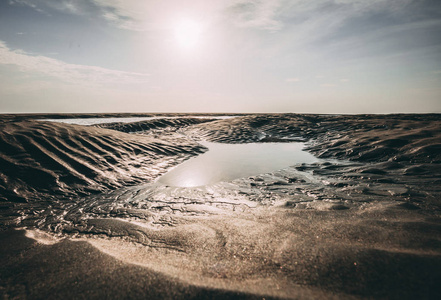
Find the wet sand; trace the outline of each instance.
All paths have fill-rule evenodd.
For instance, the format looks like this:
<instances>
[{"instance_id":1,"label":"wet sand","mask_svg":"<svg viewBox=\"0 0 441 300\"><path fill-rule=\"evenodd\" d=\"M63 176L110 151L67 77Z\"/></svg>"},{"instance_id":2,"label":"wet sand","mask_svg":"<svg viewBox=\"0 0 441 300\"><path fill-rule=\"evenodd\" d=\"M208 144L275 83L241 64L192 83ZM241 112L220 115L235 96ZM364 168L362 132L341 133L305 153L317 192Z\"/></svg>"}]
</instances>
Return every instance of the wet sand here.
<instances>
[{"instance_id":1,"label":"wet sand","mask_svg":"<svg viewBox=\"0 0 441 300\"><path fill-rule=\"evenodd\" d=\"M439 299L441 293L441 115L368 115L346 116L283 114L243 115L228 119L196 118L192 115L172 115L180 118L84 126L40 121L35 119L85 117L73 115L5 115L0 120L0 236L1 242L0 293L4 299L15 298L162 298L230 299L292 298L309 299L358 298L414 298ZM199 187L177 187L157 183L157 179L178 164L207 150L200 141L228 143L278 143L305 141L309 152L321 158L320 162L288 165L277 171ZM139 117L154 115L86 115L86 117Z\"/></svg>"}]
</instances>

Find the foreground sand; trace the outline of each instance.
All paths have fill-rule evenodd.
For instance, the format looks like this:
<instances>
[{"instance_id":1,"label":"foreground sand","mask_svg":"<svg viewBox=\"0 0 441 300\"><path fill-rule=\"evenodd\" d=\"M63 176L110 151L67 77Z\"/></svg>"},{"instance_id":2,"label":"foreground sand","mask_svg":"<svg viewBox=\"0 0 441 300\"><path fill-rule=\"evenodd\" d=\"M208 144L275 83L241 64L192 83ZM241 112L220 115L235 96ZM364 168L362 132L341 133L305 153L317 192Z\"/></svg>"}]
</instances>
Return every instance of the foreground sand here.
<instances>
[{"instance_id":1,"label":"foreground sand","mask_svg":"<svg viewBox=\"0 0 441 300\"><path fill-rule=\"evenodd\" d=\"M162 298L306 298L419 298L436 299L441 296L441 187L441 115L345 116L291 115L246 115L226 120L196 119L186 116L175 120L145 121L134 124L109 124L90 127L33 121L46 116L4 116L1 124L0 155L1 242L0 293L5 298ZM154 180L173 166L207 149L196 143L201 139L227 143L308 141L308 151L327 159L314 164L289 166L283 170L203 187L183 188L155 185Z\"/></svg>"}]
</instances>

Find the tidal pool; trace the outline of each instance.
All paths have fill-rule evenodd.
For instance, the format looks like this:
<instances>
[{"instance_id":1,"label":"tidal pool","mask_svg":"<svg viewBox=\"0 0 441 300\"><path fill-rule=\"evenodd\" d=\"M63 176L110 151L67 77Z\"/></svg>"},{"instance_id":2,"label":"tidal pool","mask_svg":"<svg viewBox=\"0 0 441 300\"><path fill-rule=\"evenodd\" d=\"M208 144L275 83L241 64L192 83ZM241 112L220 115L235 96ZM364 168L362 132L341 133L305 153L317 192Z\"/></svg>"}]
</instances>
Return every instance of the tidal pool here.
<instances>
[{"instance_id":1,"label":"tidal pool","mask_svg":"<svg viewBox=\"0 0 441 300\"><path fill-rule=\"evenodd\" d=\"M170 186L183 187L191 187L207 185L223 181L230 181L236 179L270 172L278 170L301 163L312 163L320 160L311 154L302 150L304 147L304 143L260 143L238 144L225 144L219 143L203 142L202 144L208 148L208 151L179 165L168 172L158 179L159 183Z\"/></svg>"}]
</instances>

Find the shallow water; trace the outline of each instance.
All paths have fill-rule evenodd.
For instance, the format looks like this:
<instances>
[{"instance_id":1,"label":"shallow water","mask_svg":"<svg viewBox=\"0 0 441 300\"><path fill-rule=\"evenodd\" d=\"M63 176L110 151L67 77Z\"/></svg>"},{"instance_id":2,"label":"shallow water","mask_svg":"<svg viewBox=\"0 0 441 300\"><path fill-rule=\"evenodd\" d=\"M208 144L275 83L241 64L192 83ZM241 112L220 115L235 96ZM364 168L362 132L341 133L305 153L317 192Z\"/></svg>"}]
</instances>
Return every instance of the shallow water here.
<instances>
[{"instance_id":1,"label":"shallow water","mask_svg":"<svg viewBox=\"0 0 441 300\"><path fill-rule=\"evenodd\" d=\"M307 152L303 151L304 143L260 143L238 144L225 144L219 143L203 142L202 144L210 150L202 154L183 163L159 178L158 182L169 186L188 187L201 186L223 181L229 181L240 178L270 172L301 163L311 163L320 160Z\"/></svg>"}]
</instances>

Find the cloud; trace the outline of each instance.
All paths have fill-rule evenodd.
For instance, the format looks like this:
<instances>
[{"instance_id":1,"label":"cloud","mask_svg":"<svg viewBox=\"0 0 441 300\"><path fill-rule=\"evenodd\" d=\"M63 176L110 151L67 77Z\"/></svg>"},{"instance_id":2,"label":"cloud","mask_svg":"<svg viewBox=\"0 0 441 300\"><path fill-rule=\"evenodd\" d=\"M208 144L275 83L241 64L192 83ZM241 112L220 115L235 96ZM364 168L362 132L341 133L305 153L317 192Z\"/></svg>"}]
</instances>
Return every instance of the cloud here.
<instances>
[{"instance_id":1,"label":"cloud","mask_svg":"<svg viewBox=\"0 0 441 300\"><path fill-rule=\"evenodd\" d=\"M9 65L16 66L20 71L28 73L32 72L58 79L64 82L87 86L99 86L137 84L147 83L149 79L149 74L121 71L108 69L95 66L79 65L66 63L62 61L43 56L35 56L20 50L11 50L4 41L0 41L0 65Z\"/></svg>"},{"instance_id":2,"label":"cloud","mask_svg":"<svg viewBox=\"0 0 441 300\"><path fill-rule=\"evenodd\" d=\"M238 1L227 8L227 9L236 25L242 27L248 27L272 30L274 31L279 30L284 26L277 18L277 13L280 6L280 2L275 0L268 1L256 0L244 0L242 1Z\"/></svg>"},{"instance_id":3,"label":"cloud","mask_svg":"<svg viewBox=\"0 0 441 300\"><path fill-rule=\"evenodd\" d=\"M288 78L286 79L285 80L285 81L291 83L298 82L301 80L298 78Z\"/></svg>"},{"instance_id":4,"label":"cloud","mask_svg":"<svg viewBox=\"0 0 441 300\"><path fill-rule=\"evenodd\" d=\"M15 5L26 6L30 7L39 12L44 13L44 11L35 3L34 2L38 2L38 0L33 2L33 1L25 0L10 0L9 3L11 5Z\"/></svg>"},{"instance_id":5,"label":"cloud","mask_svg":"<svg viewBox=\"0 0 441 300\"><path fill-rule=\"evenodd\" d=\"M171 19L184 15L190 16L195 18L215 21L221 20L225 14L228 21L237 26L273 30L278 30L283 26L277 19L277 11L279 8L279 0L213 0L209 1L201 0L184 1L176 0L165 0L152 2L148 1L122 0L90 0L104 11L103 17L120 27L132 30L149 30L168 27L164 23Z\"/></svg>"},{"instance_id":6,"label":"cloud","mask_svg":"<svg viewBox=\"0 0 441 300\"><path fill-rule=\"evenodd\" d=\"M46 0L9 0L10 5L15 5L26 6L30 7L39 12L48 14L48 9L54 9L59 11L63 11L74 14L81 14L86 11L89 7L90 1L86 0L60 0L56 1Z\"/></svg>"},{"instance_id":7,"label":"cloud","mask_svg":"<svg viewBox=\"0 0 441 300\"><path fill-rule=\"evenodd\" d=\"M222 26L231 25L243 28L265 30L271 32L281 32L274 44L281 49L292 51L304 49L309 52L311 48L318 51L329 52L331 56L338 57L362 54L364 56L383 53L421 45L418 39L410 38L406 39L406 34L417 30L434 32L431 43L441 43L441 20L441 5L429 0L313 0L190 0L186 1L178 0L145 1L137 0L10 0L11 5L26 5L40 11L61 11L65 13L87 16L91 18L100 18L113 26L133 31L159 31L170 30L173 23L178 17L201 19L206 23L215 23Z\"/></svg>"},{"instance_id":8,"label":"cloud","mask_svg":"<svg viewBox=\"0 0 441 300\"><path fill-rule=\"evenodd\" d=\"M57 13L61 13L84 16L91 18L101 18L120 27L124 27L122 23L132 23L134 22L129 15L125 15L123 11L118 11L118 1L111 0L107 1L91 0L56 0L58 1L50 0L10 0L8 4L16 6L26 6L46 15L53 15ZM145 1L127 1L127 3L142 3ZM137 13L142 14L138 9ZM136 9L132 11L136 12Z\"/></svg>"},{"instance_id":9,"label":"cloud","mask_svg":"<svg viewBox=\"0 0 441 300\"><path fill-rule=\"evenodd\" d=\"M173 0L152 1L132 0L60 0L56 1L50 0L10 0L10 5L16 5L27 6L39 11L47 13L52 10L79 15L97 16L118 27L129 30L138 31L146 31L165 28L170 25L164 24L181 15L189 15L198 19L202 18L214 20L221 20L226 14L228 22L240 27L245 27L272 30L277 30L282 27L282 23L277 20L277 13L279 8L280 0L213 0L209 1L203 0L193 0L189 1Z\"/></svg>"}]
</instances>

